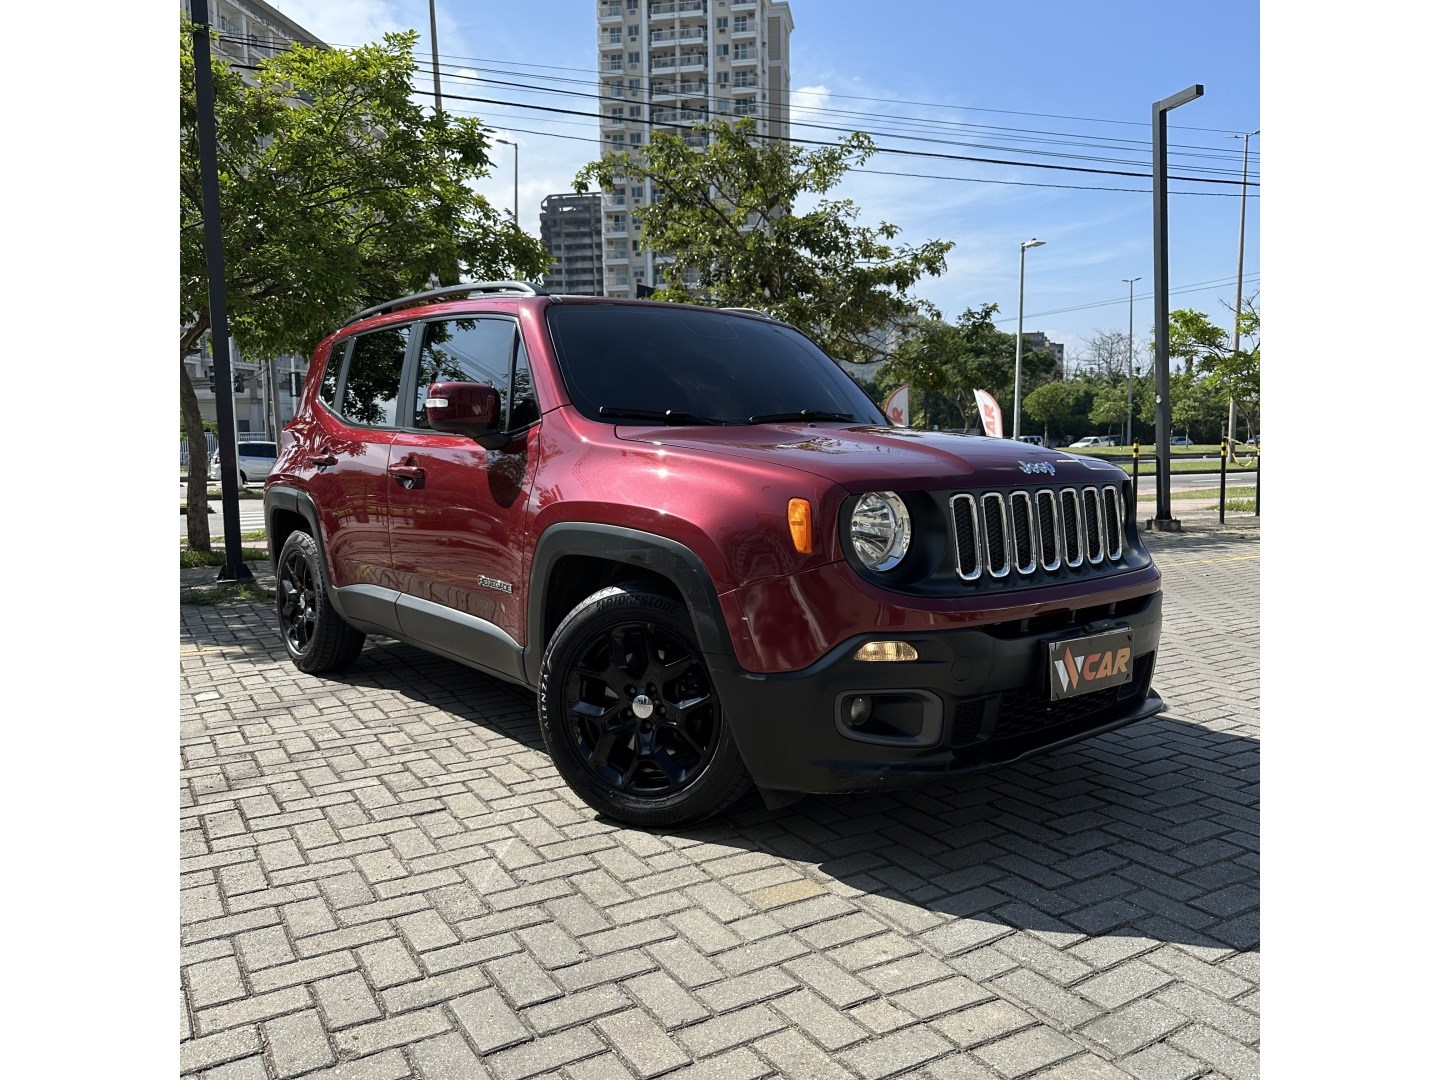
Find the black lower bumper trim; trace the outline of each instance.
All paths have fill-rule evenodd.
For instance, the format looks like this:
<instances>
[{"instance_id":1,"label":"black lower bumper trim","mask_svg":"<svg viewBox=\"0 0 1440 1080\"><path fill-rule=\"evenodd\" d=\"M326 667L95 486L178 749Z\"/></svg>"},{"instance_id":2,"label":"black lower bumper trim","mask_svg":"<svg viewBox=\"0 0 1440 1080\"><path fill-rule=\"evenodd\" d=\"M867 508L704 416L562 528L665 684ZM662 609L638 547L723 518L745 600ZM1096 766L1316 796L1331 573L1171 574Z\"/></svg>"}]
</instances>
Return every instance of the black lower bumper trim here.
<instances>
[{"instance_id":1,"label":"black lower bumper trim","mask_svg":"<svg viewBox=\"0 0 1440 1080\"><path fill-rule=\"evenodd\" d=\"M778 674L752 674L711 655L712 674L747 768L760 788L774 792L825 793L890 787L1001 766L1152 717L1165 706L1150 689L1161 628L1161 595L1157 592L1139 609L1120 620L1133 632L1133 682L1052 703L1046 662L1048 643L1093 632L1093 626L1030 635L969 629L920 634L866 634L847 641L805 670ZM925 746L914 738L866 739L836 723L837 701L842 695L873 694L877 701L902 699L910 691L938 698L945 720L933 734L927 724ZM902 663L867 663L852 659L859 645L879 637L906 641L917 649L919 660Z\"/></svg>"}]
</instances>

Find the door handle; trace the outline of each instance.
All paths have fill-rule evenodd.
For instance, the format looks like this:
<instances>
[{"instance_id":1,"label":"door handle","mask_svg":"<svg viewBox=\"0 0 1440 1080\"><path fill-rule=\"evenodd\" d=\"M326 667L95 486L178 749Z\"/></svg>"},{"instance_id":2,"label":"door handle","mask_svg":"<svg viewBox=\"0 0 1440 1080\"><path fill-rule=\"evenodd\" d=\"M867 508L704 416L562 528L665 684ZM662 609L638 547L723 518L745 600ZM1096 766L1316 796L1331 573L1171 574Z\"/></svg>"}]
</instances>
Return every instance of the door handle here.
<instances>
[{"instance_id":1,"label":"door handle","mask_svg":"<svg viewBox=\"0 0 1440 1080\"><path fill-rule=\"evenodd\" d=\"M318 454L313 454L308 456L309 463L320 468L336 465L338 460L330 447L327 446L322 448Z\"/></svg>"},{"instance_id":2,"label":"door handle","mask_svg":"<svg viewBox=\"0 0 1440 1080\"><path fill-rule=\"evenodd\" d=\"M387 470L391 476L395 477L405 489L412 489L423 485L424 475L424 469L417 464L415 455L409 455L404 461L394 463L388 466Z\"/></svg>"}]
</instances>

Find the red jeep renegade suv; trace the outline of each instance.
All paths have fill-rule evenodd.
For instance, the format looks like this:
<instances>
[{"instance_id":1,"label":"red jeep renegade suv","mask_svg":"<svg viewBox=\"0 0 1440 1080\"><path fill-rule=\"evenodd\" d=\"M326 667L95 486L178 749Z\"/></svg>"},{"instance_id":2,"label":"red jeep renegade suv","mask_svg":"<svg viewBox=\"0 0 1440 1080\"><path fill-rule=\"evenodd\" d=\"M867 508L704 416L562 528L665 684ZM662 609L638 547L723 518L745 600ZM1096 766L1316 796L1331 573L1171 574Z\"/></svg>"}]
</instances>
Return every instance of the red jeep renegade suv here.
<instances>
[{"instance_id":1,"label":"red jeep renegade suv","mask_svg":"<svg viewBox=\"0 0 1440 1080\"><path fill-rule=\"evenodd\" d=\"M1127 478L1111 464L1012 441L895 428L838 365L798 330L758 313L639 301L549 295L522 283L496 282L433 290L361 312L318 346L287 444L266 484L265 505L282 637L304 672L332 671L354 662L368 633L396 638L537 691L542 733L559 773L596 810L632 823L664 825L700 818L726 807L754 782L773 806L803 792L833 792L937 778L1008 762L1150 716L1164 707L1149 687L1161 631L1160 576L1137 534Z\"/></svg>"}]
</instances>

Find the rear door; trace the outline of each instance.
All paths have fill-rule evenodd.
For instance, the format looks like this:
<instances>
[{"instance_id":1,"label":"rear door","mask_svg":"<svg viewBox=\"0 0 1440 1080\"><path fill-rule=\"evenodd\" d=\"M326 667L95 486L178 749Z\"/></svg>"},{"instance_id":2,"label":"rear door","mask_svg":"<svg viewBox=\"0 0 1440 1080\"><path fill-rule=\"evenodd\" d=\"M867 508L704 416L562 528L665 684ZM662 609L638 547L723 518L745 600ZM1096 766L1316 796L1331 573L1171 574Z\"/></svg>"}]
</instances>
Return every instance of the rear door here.
<instances>
[{"instance_id":1,"label":"rear door","mask_svg":"<svg viewBox=\"0 0 1440 1080\"><path fill-rule=\"evenodd\" d=\"M320 516L328 564L335 586L370 585L396 589L391 561L387 515L389 448L396 435L400 385L411 328L403 323L358 335L350 341L337 378L332 386L328 369L321 395L330 395L316 411L315 422L305 433L305 445L295 466L311 493Z\"/></svg>"},{"instance_id":2,"label":"rear door","mask_svg":"<svg viewBox=\"0 0 1440 1080\"><path fill-rule=\"evenodd\" d=\"M493 624L517 644L525 644L524 583L528 569L529 496L537 464L540 416L519 324L513 316L498 314L428 320L414 327L419 340L417 368L407 384L407 408L391 449L390 462L406 471L388 482L393 560L401 591L422 600ZM430 431L423 406L429 384L442 381L487 382L499 391L507 438L499 448L487 449L468 437ZM424 606L400 604L400 621L414 637L429 636L419 619Z\"/></svg>"}]
</instances>

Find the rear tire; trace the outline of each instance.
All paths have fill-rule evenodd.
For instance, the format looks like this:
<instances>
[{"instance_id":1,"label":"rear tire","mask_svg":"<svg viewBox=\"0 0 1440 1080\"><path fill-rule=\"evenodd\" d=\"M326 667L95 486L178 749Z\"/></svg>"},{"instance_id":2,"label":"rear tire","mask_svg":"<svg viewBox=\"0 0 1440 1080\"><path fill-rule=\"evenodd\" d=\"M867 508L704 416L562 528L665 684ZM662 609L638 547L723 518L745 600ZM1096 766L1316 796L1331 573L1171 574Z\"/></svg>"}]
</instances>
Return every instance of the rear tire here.
<instances>
[{"instance_id":1,"label":"rear tire","mask_svg":"<svg viewBox=\"0 0 1440 1080\"><path fill-rule=\"evenodd\" d=\"M317 542L307 532L295 531L285 540L276 562L276 595L281 637L292 660L301 671L312 674L342 670L353 663L363 648L365 635L345 622L329 601L327 572Z\"/></svg>"},{"instance_id":2,"label":"rear tire","mask_svg":"<svg viewBox=\"0 0 1440 1080\"><path fill-rule=\"evenodd\" d=\"M636 584L605 588L583 600L561 623L545 650L539 683L539 727L558 772L582 799L605 816L641 826L671 826L706 818L723 810L752 787L685 608L675 600L647 592Z\"/></svg>"}]
</instances>

